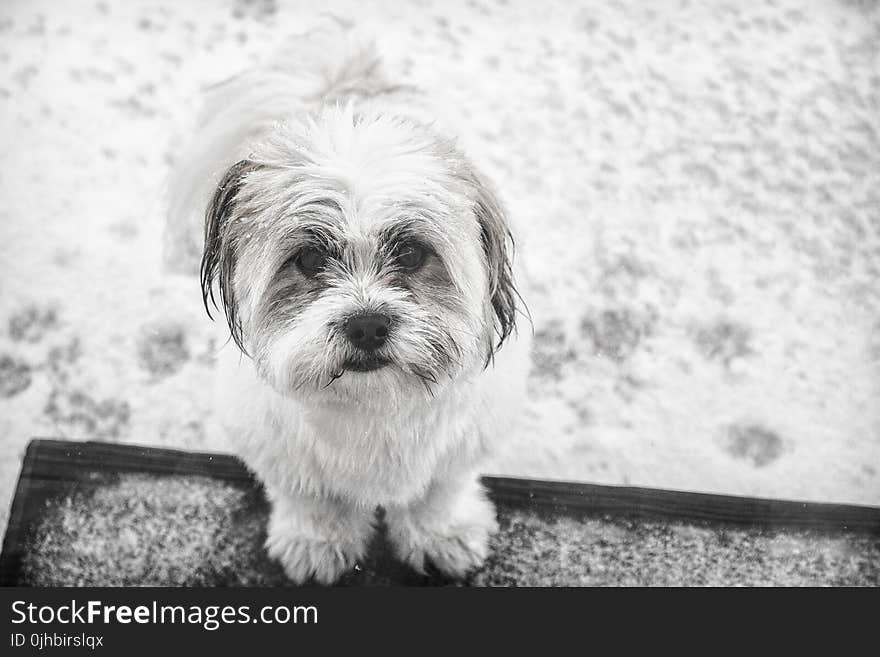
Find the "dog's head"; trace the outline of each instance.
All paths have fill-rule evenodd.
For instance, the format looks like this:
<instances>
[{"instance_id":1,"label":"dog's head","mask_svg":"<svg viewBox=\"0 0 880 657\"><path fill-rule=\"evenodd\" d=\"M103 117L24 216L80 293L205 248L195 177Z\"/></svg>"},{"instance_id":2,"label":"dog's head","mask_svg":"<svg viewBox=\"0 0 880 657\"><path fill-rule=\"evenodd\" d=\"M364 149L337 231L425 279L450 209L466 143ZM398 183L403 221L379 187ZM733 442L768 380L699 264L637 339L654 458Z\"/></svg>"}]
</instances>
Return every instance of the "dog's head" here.
<instances>
[{"instance_id":1,"label":"dog's head","mask_svg":"<svg viewBox=\"0 0 880 657\"><path fill-rule=\"evenodd\" d=\"M235 343L254 360L260 376L282 394L314 394L362 398L374 394L399 395L409 390L430 391L457 377L484 368L514 328L517 297L511 270L512 240L497 199L455 144L436 135L427 127L405 119L380 114L363 116L346 109L330 109L297 125L279 125L244 159L229 169L218 186L207 212L201 280L206 307L215 302L215 284Z\"/></svg>"}]
</instances>

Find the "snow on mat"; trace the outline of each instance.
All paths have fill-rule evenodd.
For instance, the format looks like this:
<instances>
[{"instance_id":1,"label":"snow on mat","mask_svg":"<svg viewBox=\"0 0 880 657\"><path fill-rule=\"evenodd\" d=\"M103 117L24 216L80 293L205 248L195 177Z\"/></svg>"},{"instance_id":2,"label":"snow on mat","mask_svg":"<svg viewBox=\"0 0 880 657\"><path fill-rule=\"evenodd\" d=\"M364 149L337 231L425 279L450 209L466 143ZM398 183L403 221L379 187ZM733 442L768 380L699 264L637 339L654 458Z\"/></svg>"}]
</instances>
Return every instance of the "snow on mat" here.
<instances>
[{"instance_id":1,"label":"snow on mat","mask_svg":"<svg viewBox=\"0 0 880 657\"><path fill-rule=\"evenodd\" d=\"M24 549L17 583L38 586L152 586L289 585L278 565L267 558L263 545L267 508L264 498L254 488L201 476L168 476L92 473L93 489L50 498L36 525L19 537ZM492 553L486 565L466 582L478 586L873 586L880 585L880 540L869 534L805 530L777 530L615 518L580 518L512 507L499 506L501 531L492 539ZM381 539L373 543L373 555L343 582L361 585L451 583L435 577L423 579L388 557L378 558L376 552L390 549Z\"/></svg>"}]
</instances>

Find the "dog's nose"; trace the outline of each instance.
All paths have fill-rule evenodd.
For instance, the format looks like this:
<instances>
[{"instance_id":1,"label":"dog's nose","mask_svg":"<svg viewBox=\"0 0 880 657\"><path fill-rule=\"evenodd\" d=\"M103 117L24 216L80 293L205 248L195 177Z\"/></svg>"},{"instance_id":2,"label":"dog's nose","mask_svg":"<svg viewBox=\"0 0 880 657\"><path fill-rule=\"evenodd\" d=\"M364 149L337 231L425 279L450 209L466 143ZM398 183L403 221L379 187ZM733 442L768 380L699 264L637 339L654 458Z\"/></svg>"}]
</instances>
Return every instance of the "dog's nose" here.
<instances>
[{"instance_id":1,"label":"dog's nose","mask_svg":"<svg viewBox=\"0 0 880 657\"><path fill-rule=\"evenodd\" d=\"M345 325L345 332L351 343L360 349L367 351L373 351L379 348L385 341L388 335L390 320L387 316L379 314L361 314L348 319Z\"/></svg>"}]
</instances>

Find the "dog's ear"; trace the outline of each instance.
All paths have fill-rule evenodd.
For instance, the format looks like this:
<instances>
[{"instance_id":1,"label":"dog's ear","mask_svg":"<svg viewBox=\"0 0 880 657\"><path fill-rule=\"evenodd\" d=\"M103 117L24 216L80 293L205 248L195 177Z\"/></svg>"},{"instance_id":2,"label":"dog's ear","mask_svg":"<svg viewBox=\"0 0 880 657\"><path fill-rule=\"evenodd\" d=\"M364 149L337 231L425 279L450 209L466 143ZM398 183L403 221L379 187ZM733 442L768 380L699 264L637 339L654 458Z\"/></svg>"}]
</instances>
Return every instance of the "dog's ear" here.
<instances>
[{"instance_id":1,"label":"dog's ear","mask_svg":"<svg viewBox=\"0 0 880 657\"><path fill-rule=\"evenodd\" d=\"M521 300L514 283L512 264L515 246L512 234L508 227L501 204L488 184L475 174L476 189L475 212L480 225L482 243L488 267L489 292L494 318L494 331L498 338L497 343L490 343L486 364L488 366L497 351L516 327L517 300Z\"/></svg>"},{"instance_id":2,"label":"dog's ear","mask_svg":"<svg viewBox=\"0 0 880 657\"><path fill-rule=\"evenodd\" d=\"M247 175L259 167L249 160L241 160L229 168L219 183L208 206L205 217L204 246L200 269L200 277L203 300L208 315L212 317L210 306L218 307L214 294L214 281L218 284L221 302L232 337L240 349L244 352L241 324L237 314L237 307L233 285L233 277L236 261L236 240L230 226L238 194Z\"/></svg>"}]
</instances>

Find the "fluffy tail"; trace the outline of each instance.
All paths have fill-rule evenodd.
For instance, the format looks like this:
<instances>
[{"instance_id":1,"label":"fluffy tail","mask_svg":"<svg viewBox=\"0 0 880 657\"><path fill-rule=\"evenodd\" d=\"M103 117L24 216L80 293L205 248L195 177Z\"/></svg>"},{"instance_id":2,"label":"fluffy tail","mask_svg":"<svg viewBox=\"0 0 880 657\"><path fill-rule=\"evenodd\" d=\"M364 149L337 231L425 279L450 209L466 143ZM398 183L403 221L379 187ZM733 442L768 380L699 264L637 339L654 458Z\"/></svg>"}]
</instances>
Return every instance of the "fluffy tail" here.
<instances>
[{"instance_id":1,"label":"fluffy tail","mask_svg":"<svg viewBox=\"0 0 880 657\"><path fill-rule=\"evenodd\" d=\"M375 42L358 34L351 25L333 16L306 33L289 37L261 64L208 89L196 130L169 181L168 208L163 244L163 260L167 269L181 273L197 273L202 250L204 210L217 183L228 167L246 156L251 142L277 122L317 108L324 104L353 98L373 96L393 89L381 70L381 59Z\"/></svg>"}]
</instances>

